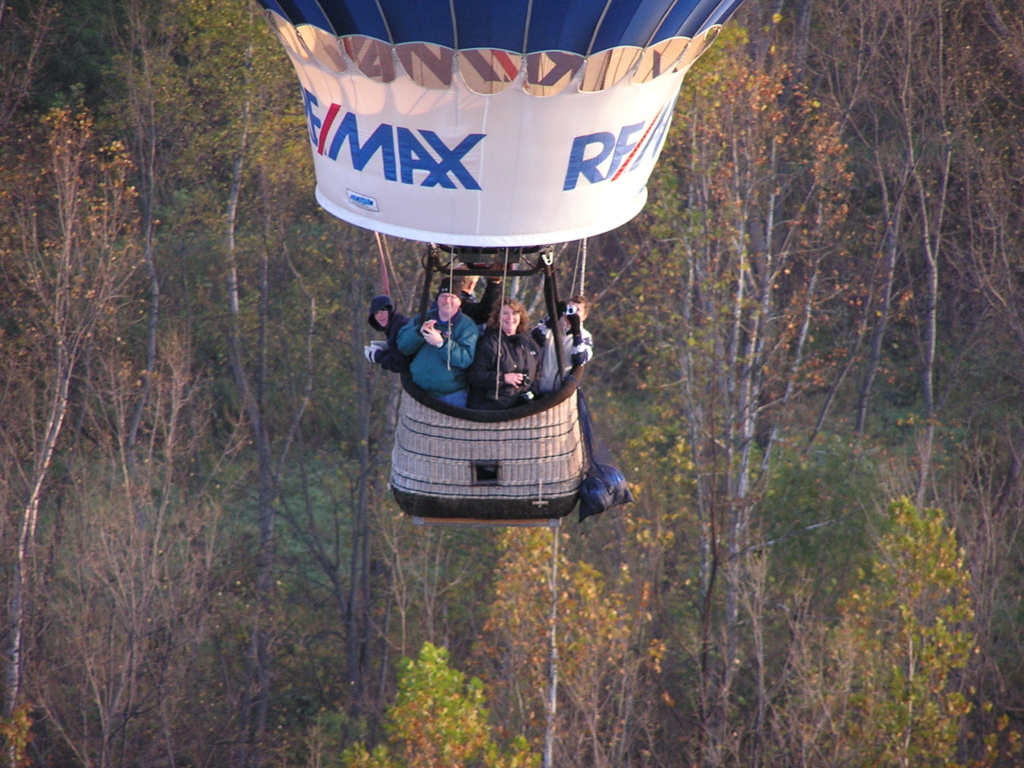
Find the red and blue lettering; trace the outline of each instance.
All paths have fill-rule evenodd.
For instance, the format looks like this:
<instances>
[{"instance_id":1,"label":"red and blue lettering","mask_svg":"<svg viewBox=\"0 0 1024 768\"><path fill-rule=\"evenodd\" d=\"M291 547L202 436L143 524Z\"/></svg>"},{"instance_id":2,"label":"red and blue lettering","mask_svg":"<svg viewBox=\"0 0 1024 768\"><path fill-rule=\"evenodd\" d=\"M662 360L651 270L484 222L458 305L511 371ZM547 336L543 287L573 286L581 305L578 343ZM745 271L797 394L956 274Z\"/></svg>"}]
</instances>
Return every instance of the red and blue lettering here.
<instances>
[{"instance_id":1,"label":"red and blue lettering","mask_svg":"<svg viewBox=\"0 0 1024 768\"><path fill-rule=\"evenodd\" d=\"M355 171L363 171L375 155L380 155L384 179L410 185L416 184L416 172L421 172L420 186L456 189L456 181L468 190L481 190L480 185L463 163L463 158L485 138L485 134L469 134L454 147L450 147L433 131L422 129L417 131L384 123L378 125L364 143L360 143L357 115L347 111L339 122L340 104L331 104L322 120L312 107L319 106L315 96L304 89L304 99L311 142L318 154L337 160L343 145L348 142L350 160ZM426 147L417 137L417 133L426 143Z\"/></svg>"}]
</instances>

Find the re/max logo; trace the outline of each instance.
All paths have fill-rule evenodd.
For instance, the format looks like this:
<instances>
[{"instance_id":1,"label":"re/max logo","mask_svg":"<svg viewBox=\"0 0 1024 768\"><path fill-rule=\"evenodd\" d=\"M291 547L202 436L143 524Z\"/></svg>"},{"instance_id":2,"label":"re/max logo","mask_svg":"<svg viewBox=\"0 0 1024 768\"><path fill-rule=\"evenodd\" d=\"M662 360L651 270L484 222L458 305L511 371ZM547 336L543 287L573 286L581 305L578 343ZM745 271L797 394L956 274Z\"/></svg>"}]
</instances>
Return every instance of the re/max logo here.
<instances>
[{"instance_id":1,"label":"re/max logo","mask_svg":"<svg viewBox=\"0 0 1024 768\"><path fill-rule=\"evenodd\" d=\"M456 189L455 179L467 190L481 190L480 185L462 163L462 159L484 138L485 134L469 134L455 148L450 148L435 132L428 130L418 131L434 154L425 147L410 129L381 123L364 143L360 144L356 114L348 112L338 121L340 105L331 103L322 121L313 109L319 104L315 95L304 89L303 94L311 141L318 152L336 161L344 142L348 141L350 157L354 169L361 172L378 152L381 156L385 179L399 182L413 186L416 171L427 172L419 186L429 187L438 186L449 189Z\"/></svg>"},{"instance_id":2,"label":"re/max logo","mask_svg":"<svg viewBox=\"0 0 1024 768\"><path fill-rule=\"evenodd\" d=\"M674 98L669 104L664 106L650 123L643 122L621 127L617 137L609 132L602 132L576 137L573 142L562 191L570 191L576 188L580 176L592 184L607 180L615 182L625 171L635 169L650 150L652 157L656 156L665 138L675 102ZM598 152L587 158L588 148L599 144ZM610 155L611 160L603 171L601 167L608 159ZM633 139L639 133L639 139Z\"/></svg>"},{"instance_id":3,"label":"re/max logo","mask_svg":"<svg viewBox=\"0 0 1024 768\"><path fill-rule=\"evenodd\" d=\"M303 96L310 140L318 154L337 160L344 144L348 142L351 164L356 171L363 171L374 156L380 154L385 179L409 185L417 184L415 172L421 172L419 186L455 189L457 181L466 190L482 190L480 185L463 163L463 158L485 138L485 134L471 133L454 147L450 147L433 131L423 129L417 130L380 123L364 143L360 143L357 116L348 111L338 120L341 106L332 102L322 120L318 112L319 103L315 95L303 88ZM591 184L619 179L626 171L636 169L647 155L656 156L665 138L673 110L674 100L661 109L654 119L622 127L617 134L602 131L573 138L562 191L575 190L581 177ZM425 147L416 133L427 143Z\"/></svg>"}]
</instances>

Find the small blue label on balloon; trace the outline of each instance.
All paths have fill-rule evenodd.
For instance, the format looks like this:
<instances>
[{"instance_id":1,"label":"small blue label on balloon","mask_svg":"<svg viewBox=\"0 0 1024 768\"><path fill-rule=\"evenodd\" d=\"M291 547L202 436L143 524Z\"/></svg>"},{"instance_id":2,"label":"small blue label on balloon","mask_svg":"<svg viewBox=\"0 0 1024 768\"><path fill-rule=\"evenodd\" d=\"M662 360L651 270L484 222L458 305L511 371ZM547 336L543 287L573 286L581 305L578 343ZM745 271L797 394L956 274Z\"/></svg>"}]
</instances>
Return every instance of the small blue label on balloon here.
<instances>
[{"instance_id":1,"label":"small blue label on balloon","mask_svg":"<svg viewBox=\"0 0 1024 768\"><path fill-rule=\"evenodd\" d=\"M376 199L368 196L357 193L351 190L347 190L348 201L354 205L369 211L379 212Z\"/></svg>"}]
</instances>

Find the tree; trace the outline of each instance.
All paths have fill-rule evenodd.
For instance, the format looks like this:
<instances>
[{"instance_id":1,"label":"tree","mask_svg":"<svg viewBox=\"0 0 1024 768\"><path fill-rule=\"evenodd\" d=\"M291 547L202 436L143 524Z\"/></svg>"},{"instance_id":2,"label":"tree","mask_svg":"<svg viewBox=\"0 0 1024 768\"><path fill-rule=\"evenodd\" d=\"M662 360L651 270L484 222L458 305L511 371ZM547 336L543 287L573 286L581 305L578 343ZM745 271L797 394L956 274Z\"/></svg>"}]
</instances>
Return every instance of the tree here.
<instances>
[{"instance_id":1,"label":"tree","mask_svg":"<svg viewBox=\"0 0 1024 768\"><path fill-rule=\"evenodd\" d=\"M896 263L907 262L901 300L906 303L915 332L905 346L919 349L920 396L915 503L922 507L929 489L943 394L937 387L944 364L938 326L941 315L939 292L946 289L942 270L958 238L957 212L948 202L955 187L968 182L974 171L966 164L959 173L960 155L966 153L988 85L979 83L973 74L988 54L974 52L986 48L972 33L981 10L967 10L963 4L906 1L890 8L868 0L824 10L828 53L823 62L837 110L843 117L843 127L864 174L862 185L869 191L858 208L866 213L865 226L877 240L871 249L884 259L879 280L880 299L867 299L876 304L870 354L859 392L857 431L862 436L867 426L870 393L882 362L883 339L887 337L892 350L905 344L893 334L891 314Z\"/></svg>"},{"instance_id":2,"label":"tree","mask_svg":"<svg viewBox=\"0 0 1024 768\"><path fill-rule=\"evenodd\" d=\"M553 764L561 766L623 766L634 760L638 742L649 726L649 716L655 693L646 683L657 673L664 645L649 634L651 586L644 574L633 575L626 561L613 564L617 571L606 577L590 563L558 553L557 615L558 705L554 728ZM501 537L502 554L495 574L495 595L480 652L493 670L487 676L501 723L512 733L523 733L540 742L548 712L551 596L551 533L511 529ZM644 526L633 529L638 542L651 534Z\"/></svg>"},{"instance_id":3,"label":"tree","mask_svg":"<svg viewBox=\"0 0 1024 768\"><path fill-rule=\"evenodd\" d=\"M0 83L0 135L6 134L9 125L21 106L32 94L33 81L37 74L46 45L52 32L57 12L56 6L43 2L31 6L27 9L8 7L8 0L0 0ZM27 11L27 18L20 18L19 11Z\"/></svg>"},{"instance_id":4,"label":"tree","mask_svg":"<svg viewBox=\"0 0 1024 768\"><path fill-rule=\"evenodd\" d=\"M389 740L399 748L395 755L381 744L370 754L360 742L345 752L344 761L348 768L466 768L479 764L491 768L536 768L540 756L531 754L524 738L515 739L511 752L502 753L491 737L482 682L476 678L466 681L464 674L449 667L447 650L428 643L423 644L417 662L404 657L399 664L399 687L396 702L388 711Z\"/></svg>"},{"instance_id":5,"label":"tree","mask_svg":"<svg viewBox=\"0 0 1024 768\"><path fill-rule=\"evenodd\" d=\"M957 684L957 674L966 667L976 643L969 627L973 617L969 572L955 538L940 510L918 511L907 498L890 505L890 530L880 538L878 553L869 571L860 571L861 585L851 592L841 606L840 625L823 634L803 633L804 642L794 644L793 671L787 699L775 711L776 734L785 742L785 752L778 758L790 764L817 766L844 764L899 768L935 765L956 766L962 723L971 706Z\"/></svg>"},{"instance_id":6,"label":"tree","mask_svg":"<svg viewBox=\"0 0 1024 768\"><path fill-rule=\"evenodd\" d=\"M693 504L700 528L699 623L700 708L706 740L704 762L721 766L727 759L734 682L742 667L740 595L761 564L748 559L763 526L758 503L769 482L776 443L800 394L824 383L831 351L817 355L813 342L828 299L846 290L839 263L844 253L843 224L849 175L835 115L797 82L779 50L757 61L748 51L745 31L734 27L722 34L683 90L673 128L656 177L649 221L652 230L637 245L644 257L657 263L657 274L638 271L631 297L645 301L645 308L615 329L645 351L645 365L662 364L677 373L672 383L657 381L667 391L685 428L692 469ZM656 380L641 372L642 387ZM757 689L763 712L766 690ZM840 301L835 313L848 311Z\"/></svg>"},{"instance_id":7,"label":"tree","mask_svg":"<svg viewBox=\"0 0 1024 768\"><path fill-rule=\"evenodd\" d=\"M11 485L18 488L17 521L13 542L7 542L14 566L7 601L3 717L9 717L21 701L27 652L32 648L27 636L41 507L73 399L75 384L97 334L123 301L125 285L136 265L134 258L132 190L127 181L129 162L120 143L98 148L89 114L64 108L51 111L43 121L44 171L39 174L28 156L7 173L3 192L4 222L0 255L9 280L5 302L13 309L3 338L5 366L2 405L6 418L0 436L10 457Z\"/></svg>"},{"instance_id":8,"label":"tree","mask_svg":"<svg viewBox=\"0 0 1024 768\"><path fill-rule=\"evenodd\" d=\"M217 504L187 481L187 469L205 426L200 390L191 374L192 354L188 344L168 332L162 337L150 399L138 429L133 429L139 381L135 367L115 339L96 339L79 435L66 467L70 486L57 545L63 554L49 573L45 614L48 631L39 636L36 651L47 663L33 665L31 696L82 764L108 768L130 765L146 757L173 763L201 754L199 741L184 738L185 729L202 721L198 713L189 717L190 691L203 673L197 659L205 629L219 529ZM130 464L129 443L142 436L140 461ZM127 312L117 337L125 336L136 315ZM208 717L203 725L217 733L223 725Z\"/></svg>"},{"instance_id":9,"label":"tree","mask_svg":"<svg viewBox=\"0 0 1024 768\"><path fill-rule=\"evenodd\" d=\"M176 168L178 179L194 181L202 192L175 211L186 226L197 226L190 212L211 235L204 244L220 263L206 263L223 280L225 313L220 313L229 367L236 394L238 414L251 436L255 461L254 478L257 525L253 606L244 682L240 688L236 763L247 766L261 751L270 711L277 536L276 519L283 476L313 389L313 335L317 316L315 300L289 256L287 238L266 186L281 179L276 168L288 155L273 153L279 134L294 123L277 119L292 82L279 57L271 53L272 36L254 6L186 4L183 16L185 63L180 69L177 91L184 97L178 122L184 149ZM278 288L289 291L303 306L297 349L287 345L292 333L279 334L288 363L274 368L274 304ZM215 130L199 130L187 119L206 113ZM272 260L289 276L279 283L273 281ZM155 129L144 120L137 134L143 138ZM153 155L142 152L150 163Z\"/></svg>"}]
</instances>

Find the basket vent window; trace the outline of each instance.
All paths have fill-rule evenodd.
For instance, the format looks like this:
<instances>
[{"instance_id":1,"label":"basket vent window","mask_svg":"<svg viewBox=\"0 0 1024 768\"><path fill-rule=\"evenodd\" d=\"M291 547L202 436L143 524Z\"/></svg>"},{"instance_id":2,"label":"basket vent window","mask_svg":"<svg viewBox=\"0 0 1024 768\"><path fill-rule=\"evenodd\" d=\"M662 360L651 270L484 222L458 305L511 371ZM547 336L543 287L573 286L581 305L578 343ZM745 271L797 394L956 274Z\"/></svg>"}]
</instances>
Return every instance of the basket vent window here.
<instances>
[{"instance_id":1,"label":"basket vent window","mask_svg":"<svg viewBox=\"0 0 1024 768\"><path fill-rule=\"evenodd\" d=\"M475 485L498 485L500 480L500 465L496 462L473 462L473 476Z\"/></svg>"}]
</instances>

